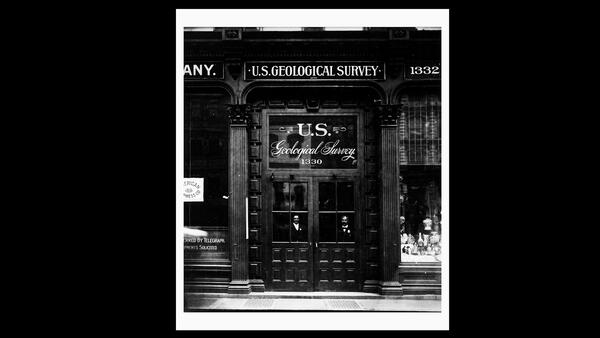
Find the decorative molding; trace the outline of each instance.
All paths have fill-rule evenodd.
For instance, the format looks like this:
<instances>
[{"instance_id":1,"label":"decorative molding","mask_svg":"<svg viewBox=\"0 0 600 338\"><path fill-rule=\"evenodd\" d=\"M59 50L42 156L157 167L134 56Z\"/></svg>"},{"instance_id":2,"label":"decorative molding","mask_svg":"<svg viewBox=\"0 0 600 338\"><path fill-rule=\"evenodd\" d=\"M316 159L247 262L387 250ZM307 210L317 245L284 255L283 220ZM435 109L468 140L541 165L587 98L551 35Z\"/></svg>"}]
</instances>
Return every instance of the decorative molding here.
<instances>
[{"instance_id":1,"label":"decorative molding","mask_svg":"<svg viewBox=\"0 0 600 338\"><path fill-rule=\"evenodd\" d=\"M242 29L240 28L227 28L222 30L222 39L225 40L241 40L242 38Z\"/></svg>"},{"instance_id":2,"label":"decorative molding","mask_svg":"<svg viewBox=\"0 0 600 338\"><path fill-rule=\"evenodd\" d=\"M392 30L391 28L389 32L390 36L390 40L408 40L410 35L409 30L401 28L393 28Z\"/></svg>"},{"instance_id":3,"label":"decorative molding","mask_svg":"<svg viewBox=\"0 0 600 338\"><path fill-rule=\"evenodd\" d=\"M264 246L262 240L263 227L260 216L262 207L261 176L262 172L261 139L260 137L262 128L261 121L262 108L247 103L246 108L248 116L248 141L249 157L248 155L249 167L248 196L249 200L249 236L248 243L250 251L248 264L250 284L250 288L252 292L265 292L263 265L265 255L263 251Z\"/></svg>"},{"instance_id":4,"label":"decorative molding","mask_svg":"<svg viewBox=\"0 0 600 338\"><path fill-rule=\"evenodd\" d=\"M378 105L374 107L376 113L379 126L384 127L395 127L397 126L400 113L401 109L401 105Z\"/></svg>"},{"instance_id":5,"label":"decorative molding","mask_svg":"<svg viewBox=\"0 0 600 338\"><path fill-rule=\"evenodd\" d=\"M248 122L249 116L248 114L249 110L249 105L242 105L228 104L227 108L231 125L246 126Z\"/></svg>"},{"instance_id":6,"label":"decorative molding","mask_svg":"<svg viewBox=\"0 0 600 338\"><path fill-rule=\"evenodd\" d=\"M317 98L309 98L307 99L306 100L306 110L312 112L316 112L319 110L320 106L320 100Z\"/></svg>"},{"instance_id":7,"label":"decorative molding","mask_svg":"<svg viewBox=\"0 0 600 338\"><path fill-rule=\"evenodd\" d=\"M241 62L237 62L233 61L235 62L228 62L226 66L229 73L235 81L236 81L241 74L243 68Z\"/></svg>"}]
</instances>

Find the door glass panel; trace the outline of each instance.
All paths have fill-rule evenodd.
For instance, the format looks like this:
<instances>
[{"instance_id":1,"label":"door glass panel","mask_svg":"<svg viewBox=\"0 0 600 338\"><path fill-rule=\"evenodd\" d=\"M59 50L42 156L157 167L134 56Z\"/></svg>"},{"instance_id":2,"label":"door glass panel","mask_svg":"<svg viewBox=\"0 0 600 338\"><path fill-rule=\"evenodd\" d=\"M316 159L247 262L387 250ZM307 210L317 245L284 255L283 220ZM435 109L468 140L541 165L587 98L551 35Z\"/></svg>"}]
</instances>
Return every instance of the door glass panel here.
<instances>
[{"instance_id":1,"label":"door glass panel","mask_svg":"<svg viewBox=\"0 0 600 338\"><path fill-rule=\"evenodd\" d=\"M336 206L335 199L335 182L319 182L319 211L335 210Z\"/></svg>"},{"instance_id":2,"label":"door glass panel","mask_svg":"<svg viewBox=\"0 0 600 338\"><path fill-rule=\"evenodd\" d=\"M354 242L354 213L338 213L337 216L338 225L337 229L338 233L337 236L338 242Z\"/></svg>"},{"instance_id":3,"label":"door glass panel","mask_svg":"<svg viewBox=\"0 0 600 338\"><path fill-rule=\"evenodd\" d=\"M337 185L337 195L338 201L337 210L344 211L354 211L354 186L353 182L339 182Z\"/></svg>"},{"instance_id":4,"label":"door glass panel","mask_svg":"<svg viewBox=\"0 0 600 338\"><path fill-rule=\"evenodd\" d=\"M336 213L319 213L319 242L336 242Z\"/></svg>"},{"instance_id":5,"label":"door glass panel","mask_svg":"<svg viewBox=\"0 0 600 338\"><path fill-rule=\"evenodd\" d=\"M273 241L280 242L308 242L308 182L273 182L273 195L272 224ZM297 219L296 227L294 222Z\"/></svg>"},{"instance_id":6,"label":"door glass panel","mask_svg":"<svg viewBox=\"0 0 600 338\"><path fill-rule=\"evenodd\" d=\"M319 182L319 241L336 242L355 242L355 211L354 198L355 200L354 182L349 182L339 181L337 182Z\"/></svg>"},{"instance_id":7,"label":"door glass panel","mask_svg":"<svg viewBox=\"0 0 600 338\"><path fill-rule=\"evenodd\" d=\"M286 182L273 182L273 210L276 211L284 211L282 210L289 211L289 184Z\"/></svg>"},{"instance_id":8,"label":"door glass panel","mask_svg":"<svg viewBox=\"0 0 600 338\"><path fill-rule=\"evenodd\" d=\"M290 183L291 205L291 210L299 210L308 211L308 200L307 187L307 183Z\"/></svg>"},{"instance_id":9,"label":"door glass panel","mask_svg":"<svg viewBox=\"0 0 600 338\"><path fill-rule=\"evenodd\" d=\"M290 227L291 237L291 242L307 242L308 234L308 224L307 213L292 213L292 223Z\"/></svg>"},{"instance_id":10,"label":"door glass panel","mask_svg":"<svg viewBox=\"0 0 600 338\"><path fill-rule=\"evenodd\" d=\"M289 242L289 227L290 221L288 211L283 213L273 213L273 241L285 242Z\"/></svg>"}]
</instances>

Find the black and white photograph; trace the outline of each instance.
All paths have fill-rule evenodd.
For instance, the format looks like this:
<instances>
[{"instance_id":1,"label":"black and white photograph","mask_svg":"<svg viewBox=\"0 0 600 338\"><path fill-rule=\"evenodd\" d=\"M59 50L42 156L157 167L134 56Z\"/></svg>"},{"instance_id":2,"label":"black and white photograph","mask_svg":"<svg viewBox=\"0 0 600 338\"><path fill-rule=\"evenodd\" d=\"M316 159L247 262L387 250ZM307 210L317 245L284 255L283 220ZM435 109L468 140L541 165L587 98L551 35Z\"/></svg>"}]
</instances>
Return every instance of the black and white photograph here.
<instances>
[{"instance_id":1,"label":"black and white photograph","mask_svg":"<svg viewBox=\"0 0 600 338\"><path fill-rule=\"evenodd\" d=\"M177 291L177 329L182 330L226 329L293 330L338 329L448 330L449 219L448 162L448 9L334 9L272 10L178 9L176 46L177 132L176 180L177 184Z\"/></svg>"}]
</instances>

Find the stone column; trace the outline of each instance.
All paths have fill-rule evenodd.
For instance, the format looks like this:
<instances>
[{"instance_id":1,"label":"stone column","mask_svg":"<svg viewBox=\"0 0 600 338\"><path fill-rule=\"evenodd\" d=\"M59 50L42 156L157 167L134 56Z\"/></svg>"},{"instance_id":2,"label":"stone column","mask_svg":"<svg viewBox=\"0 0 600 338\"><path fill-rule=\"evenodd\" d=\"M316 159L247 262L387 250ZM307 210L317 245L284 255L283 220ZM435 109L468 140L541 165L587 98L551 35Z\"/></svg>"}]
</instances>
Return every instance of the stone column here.
<instances>
[{"instance_id":1,"label":"stone column","mask_svg":"<svg viewBox=\"0 0 600 338\"><path fill-rule=\"evenodd\" d=\"M380 217L381 222L379 235L380 245L381 272L380 291L381 295L402 295L402 286L399 282L398 264L399 266L398 231L400 194L398 181L399 177L397 138L397 123L399 110L397 105L381 105L375 106L380 128L380 164L379 168L380 186Z\"/></svg>"},{"instance_id":2,"label":"stone column","mask_svg":"<svg viewBox=\"0 0 600 338\"><path fill-rule=\"evenodd\" d=\"M248 275L248 241L246 238L246 206L248 194L248 185L247 122L248 118L246 105L229 105L230 128L229 151L229 193L228 203L230 246L230 251L232 266L232 276L230 284L228 288L228 293L243 294L250 293L250 287Z\"/></svg>"}]
</instances>

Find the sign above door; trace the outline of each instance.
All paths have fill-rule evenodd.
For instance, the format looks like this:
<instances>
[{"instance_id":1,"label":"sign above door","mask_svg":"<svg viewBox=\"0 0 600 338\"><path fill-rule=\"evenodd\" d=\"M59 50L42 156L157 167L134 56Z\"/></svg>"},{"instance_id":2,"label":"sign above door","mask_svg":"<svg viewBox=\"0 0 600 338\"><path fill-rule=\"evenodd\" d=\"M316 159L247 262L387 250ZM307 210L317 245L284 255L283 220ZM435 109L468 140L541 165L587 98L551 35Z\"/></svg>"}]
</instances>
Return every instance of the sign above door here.
<instances>
[{"instance_id":1,"label":"sign above door","mask_svg":"<svg viewBox=\"0 0 600 338\"><path fill-rule=\"evenodd\" d=\"M269 116L269 168L274 169L356 169L358 165L356 116Z\"/></svg>"},{"instance_id":2,"label":"sign above door","mask_svg":"<svg viewBox=\"0 0 600 338\"><path fill-rule=\"evenodd\" d=\"M335 61L281 62L268 62L246 62L244 65L244 80L333 80L337 79L344 80L385 80L385 62L357 61Z\"/></svg>"}]
</instances>

